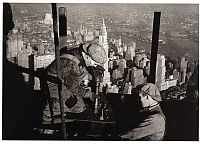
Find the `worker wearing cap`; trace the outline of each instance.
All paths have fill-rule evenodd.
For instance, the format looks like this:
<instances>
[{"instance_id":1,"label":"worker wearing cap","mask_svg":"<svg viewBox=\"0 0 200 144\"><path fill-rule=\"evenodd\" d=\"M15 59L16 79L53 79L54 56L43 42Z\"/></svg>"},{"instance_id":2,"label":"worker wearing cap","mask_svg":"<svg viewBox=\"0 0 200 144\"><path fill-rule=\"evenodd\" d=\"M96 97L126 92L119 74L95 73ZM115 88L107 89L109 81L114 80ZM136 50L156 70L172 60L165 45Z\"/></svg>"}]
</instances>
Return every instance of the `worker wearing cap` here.
<instances>
[{"instance_id":1,"label":"worker wearing cap","mask_svg":"<svg viewBox=\"0 0 200 144\"><path fill-rule=\"evenodd\" d=\"M66 113L66 117L74 119L78 118L81 119L85 119L89 118L89 117L92 112L92 110L84 103L83 98L84 97L90 98L93 102L95 96L94 91L92 92L91 88L85 88L84 79L86 84L89 78L90 81L94 76L94 70L98 69L102 75L104 70L100 65L105 63L106 59L106 52L102 47L95 43L85 43L75 47L69 48L64 47L60 51L60 67L59 71L61 80L63 81L61 94L62 92L64 103L64 112ZM58 88L57 84L52 83L48 83L52 108L54 117L59 117L61 113L60 110L60 106L58 94ZM55 60L45 69L47 74L56 76L57 72L56 71L56 60ZM51 121L51 115L48 101L46 99L47 103L43 112L43 120L47 121Z\"/></svg>"},{"instance_id":2,"label":"worker wearing cap","mask_svg":"<svg viewBox=\"0 0 200 144\"><path fill-rule=\"evenodd\" d=\"M60 51L61 54L60 59L60 71L61 79L63 80L62 93L64 97L64 110L65 112L76 113L82 113L85 109L85 105L82 98L85 96L89 96L92 100L92 95L91 91L86 92L84 88L81 84L82 81L87 77L88 73L87 67L91 66L95 68L96 68L96 66L104 63L106 59L105 55L106 55L104 49L100 46L94 43L90 44L86 43L70 49L64 48L63 47ZM54 107L56 107L54 110L54 115L60 115L60 111L58 97L57 89L55 89L55 84L49 84L50 92L50 96L53 97L54 102ZM56 62L54 61L46 68L46 72L51 75L56 75ZM44 113L44 117L42 117L46 120L50 120L51 119L50 115L50 111L48 105L47 105L45 110ZM102 58L103 55L105 58Z\"/></svg>"},{"instance_id":3,"label":"worker wearing cap","mask_svg":"<svg viewBox=\"0 0 200 144\"><path fill-rule=\"evenodd\" d=\"M139 121L138 125L129 131L119 135L124 140L150 140L155 141L162 140L164 136L165 132L165 117L163 113L159 104L162 101L160 93L158 89L155 85L151 83L147 83L140 88L139 93L139 100L141 104L141 107L139 115Z\"/></svg>"}]
</instances>

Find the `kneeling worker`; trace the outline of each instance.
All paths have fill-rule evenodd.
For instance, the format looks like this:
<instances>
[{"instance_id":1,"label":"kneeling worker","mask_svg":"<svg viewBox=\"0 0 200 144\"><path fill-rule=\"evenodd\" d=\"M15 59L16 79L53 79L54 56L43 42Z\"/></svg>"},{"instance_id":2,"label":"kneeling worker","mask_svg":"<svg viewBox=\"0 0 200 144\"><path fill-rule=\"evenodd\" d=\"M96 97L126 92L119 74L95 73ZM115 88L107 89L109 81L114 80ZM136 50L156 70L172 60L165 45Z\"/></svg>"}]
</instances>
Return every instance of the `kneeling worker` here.
<instances>
[{"instance_id":1,"label":"kneeling worker","mask_svg":"<svg viewBox=\"0 0 200 144\"><path fill-rule=\"evenodd\" d=\"M129 131L124 133L120 135L121 138L125 140L141 140L158 141L163 139L165 132L165 117L163 113L159 104L159 102L161 102L162 101L160 93L158 89L155 85L151 83L148 83L144 85L139 89L139 100L141 104L141 109L139 113L139 121L138 125Z\"/></svg>"}]
</instances>

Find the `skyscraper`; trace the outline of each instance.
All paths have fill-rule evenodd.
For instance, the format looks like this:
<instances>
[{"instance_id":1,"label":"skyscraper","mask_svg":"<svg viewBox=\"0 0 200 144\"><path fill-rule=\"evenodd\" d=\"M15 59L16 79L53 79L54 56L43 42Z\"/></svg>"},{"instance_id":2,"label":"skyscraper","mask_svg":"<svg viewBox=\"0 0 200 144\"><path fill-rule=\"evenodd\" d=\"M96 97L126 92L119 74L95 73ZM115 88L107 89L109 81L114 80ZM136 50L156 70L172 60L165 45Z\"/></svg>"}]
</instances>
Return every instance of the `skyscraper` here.
<instances>
[{"instance_id":1,"label":"skyscraper","mask_svg":"<svg viewBox=\"0 0 200 144\"><path fill-rule=\"evenodd\" d=\"M89 32L85 33L84 37L84 41L90 41L94 40L94 38L93 31L87 31Z\"/></svg>"},{"instance_id":2,"label":"skyscraper","mask_svg":"<svg viewBox=\"0 0 200 144\"><path fill-rule=\"evenodd\" d=\"M48 14L45 14L44 23L47 24L51 24L52 26L53 22L52 15L50 13L46 13Z\"/></svg>"},{"instance_id":3,"label":"skyscraper","mask_svg":"<svg viewBox=\"0 0 200 144\"><path fill-rule=\"evenodd\" d=\"M187 63L189 62L184 59L186 58L182 58L180 61L180 69L179 82L181 83L185 83L186 72L187 70Z\"/></svg>"},{"instance_id":4,"label":"skyscraper","mask_svg":"<svg viewBox=\"0 0 200 144\"><path fill-rule=\"evenodd\" d=\"M17 58L18 51L19 52L20 52L24 44L23 40L22 39L22 34L19 33L18 30L14 30L13 29L12 34L9 35L9 40L7 42L8 47L7 50L7 57L8 59Z\"/></svg>"},{"instance_id":5,"label":"skyscraper","mask_svg":"<svg viewBox=\"0 0 200 144\"><path fill-rule=\"evenodd\" d=\"M29 50L25 48L25 45L19 53L18 51L17 58L17 64L20 66L27 68L29 68L29 55L31 54L30 51L27 51ZM24 77L24 81L27 82L29 79L29 75L24 73L23 72Z\"/></svg>"},{"instance_id":6,"label":"skyscraper","mask_svg":"<svg viewBox=\"0 0 200 144\"><path fill-rule=\"evenodd\" d=\"M37 69L38 68L42 68L42 67L46 68L55 58L55 54L47 54L43 53L45 54L39 55L34 57L34 67L36 71ZM40 88L40 82L39 78L35 78L34 83L35 84L34 87L35 90L39 90Z\"/></svg>"},{"instance_id":7,"label":"skyscraper","mask_svg":"<svg viewBox=\"0 0 200 144\"><path fill-rule=\"evenodd\" d=\"M128 48L125 55L125 59L128 60L132 60L133 62L133 57L135 57L135 55L136 43L134 42L133 41L132 46L128 47Z\"/></svg>"},{"instance_id":8,"label":"skyscraper","mask_svg":"<svg viewBox=\"0 0 200 144\"><path fill-rule=\"evenodd\" d=\"M106 63L103 64L102 66L103 66L105 70L104 72L103 83L102 81L103 85L106 85L107 82L110 81L110 73L108 71L108 50L109 48L107 40L107 32L104 20L103 18L103 23L101 29L101 35L99 37L99 44L105 49L107 57L107 59Z\"/></svg>"},{"instance_id":9,"label":"skyscraper","mask_svg":"<svg viewBox=\"0 0 200 144\"><path fill-rule=\"evenodd\" d=\"M116 47L119 48L120 48L122 44L121 35L118 40L116 42Z\"/></svg>"},{"instance_id":10,"label":"skyscraper","mask_svg":"<svg viewBox=\"0 0 200 144\"><path fill-rule=\"evenodd\" d=\"M38 48L38 51L39 55L44 54L45 53L45 49L43 44L40 44Z\"/></svg>"},{"instance_id":11,"label":"skyscraper","mask_svg":"<svg viewBox=\"0 0 200 144\"><path fill-rule=\"evenodd\" d=\"M157 59L156 74L156 78L155 83L158 88L160 91L164 90L168 88L167 85L166 81L165 80L166 67L165 64L165 56L163 55L157 54Z\"/></svg>"}]
</instances>

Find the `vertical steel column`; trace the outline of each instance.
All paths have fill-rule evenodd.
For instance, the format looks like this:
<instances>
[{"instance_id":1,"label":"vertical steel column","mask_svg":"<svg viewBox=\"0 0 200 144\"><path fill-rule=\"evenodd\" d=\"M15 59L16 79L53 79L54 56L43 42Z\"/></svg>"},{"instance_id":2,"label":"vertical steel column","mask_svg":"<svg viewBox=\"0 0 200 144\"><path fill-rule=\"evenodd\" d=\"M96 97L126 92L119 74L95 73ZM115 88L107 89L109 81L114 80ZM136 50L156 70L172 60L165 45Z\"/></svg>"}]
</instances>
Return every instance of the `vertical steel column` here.
<instances>
[{"instance_id":1,"label":"vertical steel column","mask_svg":"<svg viewBox=\"0 0 200 144\"><path fill-rule=\"evenodd\" d=\"M60 49L66 46L67 38L67 23L66 12L66 8L64 7L59 7L59 41Z\"/></svg>"},{"instance_id":2,"label":"vertical steel column","mask_svg":"<svg viewBox=\"0 0 200 144\"><path fill-rule=\"evenodd\" d=\"M59 7L59 36L67 36L67 19L65 13L66 10L65 7Z\"/></svg>"},{"instance_id":3,"label":"vertical steel column","mask_svg":"<svg viewBox=\"0 0 200 144\"><path fill-rule=\"evenodd\" d=\"M59 14L58 12L59 18L59 51L63 46L66 42L68 40L64 39L67 37L67 19L65 15L65 7L59 7L59 12L58 10ZM63 112L64 110L64 102L62 94L60 93L61 96L61 104L63 107ZM62 90L62 85L59 85L59 90L58 88L59 92L63 91ZM59 77L60 75L60 71L61 71L60 67L60 63L59 66ZM59 52L59 56L60 55L60 51Z\"/></svg>"},{"instance_id":4,"label":"vertical steel column","mask_svg":"<svg viewBox=\"0 0 200 144\"><path fill-rule=\"evenodd\" d=\"M148 82L156 84L155 83L156 67L157 57L158 45L159 37L160 21L161 12L154 12L153 30L152 37L151 55L150 66L150 74Z\"/></svg>"},{"instance_id":5,"label":"vertical steel column","mask_svg":"<svg viewBox=\"0 0 200 144\"><path fill-rule=\"evenodd\" d=\"M54 38L55 48L55 52L57 67L57 74L60 79L60 61L59 56L60 58L59 45L58 30L57 10L57 8L56 3L52 3L51 6L52 4L52 10L53 24ZM61 115L62 125L63 139L67 139L66 126L65 122L64 109L64 105L63 98L61 93L62 89L62 85L60 84L58 84L58 92L60 105Z\"/></svg>"},{"instance_id":6,"label":"vertical steel column","mask_svg":"<svg viewBox=\"0 0 200 144\"><path fill-rule=\"evenodd\" d=\"M34 70L34 55L32 54L28 57L29 65L29 69ZM34 76L30 75L29 76L29 85L31 88L31 90L34 90L34 78L35 80Z\"/></svg>"}]
</instances>

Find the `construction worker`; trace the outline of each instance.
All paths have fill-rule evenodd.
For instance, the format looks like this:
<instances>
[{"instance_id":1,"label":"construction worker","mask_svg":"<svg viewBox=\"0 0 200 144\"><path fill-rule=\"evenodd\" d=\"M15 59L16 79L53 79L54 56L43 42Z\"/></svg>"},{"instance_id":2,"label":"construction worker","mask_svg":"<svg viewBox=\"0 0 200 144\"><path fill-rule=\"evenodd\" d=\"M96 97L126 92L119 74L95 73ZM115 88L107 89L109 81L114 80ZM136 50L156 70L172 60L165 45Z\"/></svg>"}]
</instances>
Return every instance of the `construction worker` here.
<instances>
[{"instance_id":1,"label":"construction worker","mask_svg":"<svg viewBox=\"0 0 200 144\"><path fill-rule=\"evenodd\" d=\"M83 84L85 80L86 81L92 81L92 83L95 83L94 80L97 73L102 76L105 69L99 65L106 63L106 52L102 47L95 43L85 43L69 49L65 48L60 49L60 68L59 70L62 81L63 81L61 94L62 92L64 103L64 111L66 114L66 118L77 119L88 119L92 113L92 109L88 107L84 102L83 98L89 98L94 102L95 93L94 88L89 88ZM60 105L59 101L57 85L49 82L50 99L51 97L52 103L53 113L54 117L59 117L61 113L60 110ZM56 59L46 69L46 73L50 75L56 75ZM43 112L43 120L47 121L51 121L51 116L48 102ZM93 84L91 85L95 87L97 85Z\"/></svg>"},{"instance_id":2,"label":"construction worker","mask_svg":"<svg viewBox=\"0 0 200 144\"><path fill-rule=\"evenodd\" d=\"M165 117L163 113L159 104L162 101L160 93L158 89L155 84L150 83L148 83L146 84L136 88L139 88L139 99L141 106L140 112L139 112L137 125L130 130L121 134L120 133L120 137L123 139L121 140L148 140L155 141L162 140L164 136L165 132Z\"/></svg>"}]
</instances>

